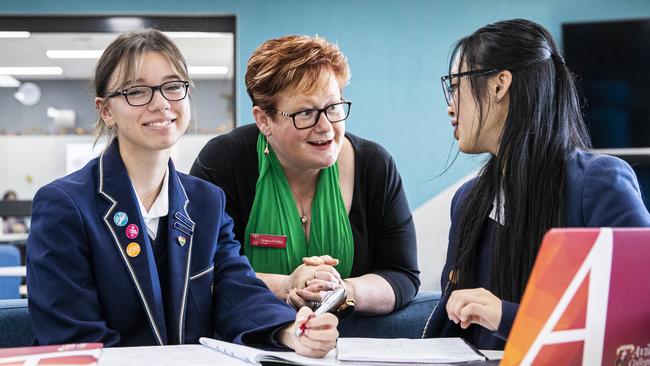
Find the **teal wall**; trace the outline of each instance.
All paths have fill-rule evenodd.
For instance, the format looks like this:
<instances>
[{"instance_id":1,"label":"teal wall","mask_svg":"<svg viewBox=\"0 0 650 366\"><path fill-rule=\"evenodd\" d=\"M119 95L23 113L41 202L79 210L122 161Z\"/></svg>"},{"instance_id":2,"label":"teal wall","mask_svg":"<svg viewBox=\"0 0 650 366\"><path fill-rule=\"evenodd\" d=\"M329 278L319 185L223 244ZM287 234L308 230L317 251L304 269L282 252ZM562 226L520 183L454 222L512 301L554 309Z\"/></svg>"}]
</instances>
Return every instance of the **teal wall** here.
<instances>
[{"instance_id":1,"label":"teal wall","mask_svg":"<svg viewBox=\"0 0 650 366\"><path fill-rule=\"evenodd\" d=\"M250 111L251 105L243 86L243 72L248 56L263 40L290 33L320 35L338 43L349 59L353 76L345 94L354 103L348 125L349 131L381 143L393 154L404 181L411 208L417 207L480 164L483 157L460 156L452 168L441 177L434 178L443 171L452 145L452 133L438 78L444 73L451 43L481 26L499 20L521 17L536 21L547 27L559 42L562 22L571 22L650 17L650 0L644 0L420 0L358 0L311 1L307 0L175 1L161 0L59 1L0 0L0 14L236 14L238 27L238 122L244 123L252 122Z\"/></svg>"}]
</instances>

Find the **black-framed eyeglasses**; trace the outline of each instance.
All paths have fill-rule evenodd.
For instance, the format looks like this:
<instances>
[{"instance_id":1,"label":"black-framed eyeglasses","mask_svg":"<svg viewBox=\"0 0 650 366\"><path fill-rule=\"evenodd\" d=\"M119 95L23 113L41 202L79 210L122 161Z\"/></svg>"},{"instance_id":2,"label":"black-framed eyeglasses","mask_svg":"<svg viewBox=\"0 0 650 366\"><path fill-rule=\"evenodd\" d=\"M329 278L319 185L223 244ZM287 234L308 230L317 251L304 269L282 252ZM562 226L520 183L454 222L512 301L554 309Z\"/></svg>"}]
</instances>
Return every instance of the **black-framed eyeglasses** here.
<instances>
[{"instance_id":1,"label":"black-framed eyeglasses","mask_svg":"<svg viewBox=\"0 0 650 366\"><path fill-rule=\"evenodd\" d=\"M166 82L157 86L152 86L140 85L131 87L123 90L119 90L107 95L106 98L112 98L120 95L124 96L128 104L132 106L142 106L150 103L156 90L159 90L164 98L169 101L178 101L184 99L187 95L190 84L188 81L178 80Z\"/></svg>"},{"instance_id":2,"label":"black-framed eyeglasses","mask_svg":"<svg viewBox=\"0 0 650 366\"><path fill-rule=\"evenodd\" d=\"M458 84L452 84L452 80L455 78L468 77L466 76L478 75L476 76L492 74L499 71L502 69L483 69L479 70L474 70L458 73L447 75L441 77L441 81L443 92L447 105L451 106L454 97L457 90Z\"/></svg>"},{"instance_id":3,"label":"black-framed eyeglasses","mask_svg":"<svg viewBox=\"0 0 650 366\"><path fill-rule=\"evenodd\" d=\"M269 109L269 110L280 114L284 116L292 118L293 122L295 128L300 130L310 128L317 124L322 112L323 112L330 123L336 123L345 120L349 115L352 102L348 101L341 102L328 105L321 109L313 108L315 109L307 109L291 113L283 112L273 109Z\"/></svg>"}]
</instances>

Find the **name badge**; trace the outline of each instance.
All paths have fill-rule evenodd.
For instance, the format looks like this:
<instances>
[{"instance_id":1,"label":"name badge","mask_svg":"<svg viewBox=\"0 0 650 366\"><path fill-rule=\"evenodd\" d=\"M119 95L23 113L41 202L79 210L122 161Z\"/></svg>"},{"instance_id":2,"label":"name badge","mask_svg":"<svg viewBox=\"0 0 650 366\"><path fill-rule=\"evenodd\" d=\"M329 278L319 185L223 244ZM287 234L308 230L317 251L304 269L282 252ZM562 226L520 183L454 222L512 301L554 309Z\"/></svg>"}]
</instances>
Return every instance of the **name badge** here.
<instances>
[{"instance_id":1,"label":"name badge","mask_svg":"<svg viewBox=\"0 0 650 366\"><path fill-rule=\"evenodd\" d=\"M259 234L251 233L250 236L250 245L258 247L281 248L286 248L287 237L282 235Z\"/></svg>"}]
</instances>

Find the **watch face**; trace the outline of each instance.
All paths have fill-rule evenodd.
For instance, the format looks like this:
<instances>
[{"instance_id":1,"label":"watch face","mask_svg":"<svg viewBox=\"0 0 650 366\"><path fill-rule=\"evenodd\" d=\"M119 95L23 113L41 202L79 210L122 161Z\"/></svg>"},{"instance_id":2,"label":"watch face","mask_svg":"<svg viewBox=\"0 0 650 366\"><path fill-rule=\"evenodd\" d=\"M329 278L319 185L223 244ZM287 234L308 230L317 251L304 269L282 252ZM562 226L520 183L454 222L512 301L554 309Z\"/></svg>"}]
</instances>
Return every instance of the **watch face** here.
<instances>
[{"instance_id":1,"label":"watch face","mask_svg":"<svg viewBox=\"0 0 650 366\"><path fill-rule=\"evenodd\" d=\"M348 317L353 313L355 305L355 303L353 299L347 299L339 308L337 312L337 316L341 319L344 319Z\"/></svg>"}]
</instances>

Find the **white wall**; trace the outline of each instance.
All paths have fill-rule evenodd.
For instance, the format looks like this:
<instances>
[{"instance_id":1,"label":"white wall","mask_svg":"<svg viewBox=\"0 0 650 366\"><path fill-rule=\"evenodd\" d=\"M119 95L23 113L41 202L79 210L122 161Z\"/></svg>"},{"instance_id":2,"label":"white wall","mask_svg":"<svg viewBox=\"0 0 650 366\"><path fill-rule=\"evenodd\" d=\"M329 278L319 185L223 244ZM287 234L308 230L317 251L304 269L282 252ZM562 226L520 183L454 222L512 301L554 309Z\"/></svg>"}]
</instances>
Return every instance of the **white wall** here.
<instances>
[{"instance_id":1,"label":"white wall","mask_svg":"<svg viewBox=\"0 0 650 366\"><path fill-rule=\"evenodd\" d=\"M464 183L475 176L477 172L473 172L454 183L415 210L413 214L418 245L418 263L420 270L421 290L440 290L440 275L445 262L448 242L448 233L450 226L450 211L451 201L457 189Z\"/></svg>"},{"instance_id":2,"label":"white wall","mask_svg":"<svg viewBox=\"0 0 650 366\"><path fill-rule=\"evenodd\" d=\"M16 190L19 199L31 199L39 188L55 179L66 175L66 146L71 143L92 143L95 138L91 136L0 136L0 194L9 189ZM213 135L185 135L175 147L172 155L177 171L187 173L200 150Z\"/></svg>"}]
</instances>

